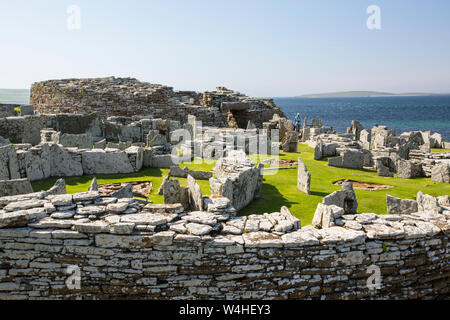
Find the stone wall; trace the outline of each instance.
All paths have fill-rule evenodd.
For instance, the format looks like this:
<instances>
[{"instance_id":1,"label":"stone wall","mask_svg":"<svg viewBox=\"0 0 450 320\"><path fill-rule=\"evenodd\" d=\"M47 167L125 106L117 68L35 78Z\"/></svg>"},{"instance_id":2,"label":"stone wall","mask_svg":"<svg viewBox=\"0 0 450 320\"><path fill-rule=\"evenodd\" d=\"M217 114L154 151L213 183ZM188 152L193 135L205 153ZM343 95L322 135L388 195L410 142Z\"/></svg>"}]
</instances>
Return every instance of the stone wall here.
<instances>
[{"instance_id":1,"label":"stone wall","mask_svg":"<svg viewBox=\"0 0 450 320\"><path fill-rule=\"evenodd\" d=\"M448 236L450 216L448 210L441 214L421 212L404 215L379 216L372 214L344 215L345 226L320 229L309 226L300 229L299 223L289 219L290 212L284 207L280 213L234 218L224 213L186 213L180 205L153 205L130 199L100 198L95 191L82 194L50 196L44 199L17 202L13 197L6 201L0 200L0 299L278 299L379 299L448 298L450 277ZM367 287L373 268L379 268L381 276L378 289ZM72 287L74 270L80 270L81 281L79 289Z\"/></svg>"},{"instance_id":2,"label":"stone wall","mask_svg":"<svg viewBox=\"0 0 450 320\"><path fill-rule=\"evenodd\" d=\"M228 126L228 118L232 113L227 110L222 110L220 105L224 102L244 102L249 104L250 108L244 112L244 116L255 123L260 125L265 121L272 118L273 114L284 115L280 108L270 99L254 99L233 91L220 87L216 91L201 93L186 91L175 92L172 88L167 86L142 82L132 78L111 78L52 80L34 83L31 88L30 103L35 106L36 112L43 113L73 113L77 112L88 113L96 112L103 118L111 116L148 116L187 122L188 115L194 115L206 125Z\"/></svg>"},{"instance_id":3,"label":"stone wall","mask_svg":"<svg viewBox=\"0 0 450 320\"><path fill-rule=\"evenodd\" d=\"M90 133L94 136L102 136L102 132L100 120L97 114L41 114L32 116L10 117L0 118L0 136L9 140L13 143L30 143L34 145L39 144L40 140L40 131L46 128L51 128L62 133L73 134L79 134Z\"/></svg>"}]
</instances>

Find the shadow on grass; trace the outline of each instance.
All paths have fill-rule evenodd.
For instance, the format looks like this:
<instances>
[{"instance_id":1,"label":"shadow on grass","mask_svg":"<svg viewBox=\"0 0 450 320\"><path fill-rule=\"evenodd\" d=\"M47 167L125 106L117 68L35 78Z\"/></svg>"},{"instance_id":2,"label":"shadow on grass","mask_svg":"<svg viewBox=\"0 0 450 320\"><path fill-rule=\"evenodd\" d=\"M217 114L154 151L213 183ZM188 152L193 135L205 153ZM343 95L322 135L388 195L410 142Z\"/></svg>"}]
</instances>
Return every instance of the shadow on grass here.
<instances>
[{"instance_id":1,"label":"shadow on grass","mask_svg":"<svg viewBox=\"0 0 450 320\"><path fill-rule=\"evenodd\" d=\"M310 195L322 197L322 198L328 195L329 195L329 193L316 191L310 191Z\"/></svg>"},{"instance_id":2,"label":"shadow on grass","mask_svg":"<svg viewBox=\"0 0 450 320\"><path fill-rule=\"evenodd\" d=\"M263 183L261 197L258 199L251 202L248 206L241 210L236 214L239 216L246 216L252 214L261 214L274 212L278 212L283 205L289 208L293 205L300 203L291 201L284 197L275 186L269 184Z\"/></svg>"}]
</instances>

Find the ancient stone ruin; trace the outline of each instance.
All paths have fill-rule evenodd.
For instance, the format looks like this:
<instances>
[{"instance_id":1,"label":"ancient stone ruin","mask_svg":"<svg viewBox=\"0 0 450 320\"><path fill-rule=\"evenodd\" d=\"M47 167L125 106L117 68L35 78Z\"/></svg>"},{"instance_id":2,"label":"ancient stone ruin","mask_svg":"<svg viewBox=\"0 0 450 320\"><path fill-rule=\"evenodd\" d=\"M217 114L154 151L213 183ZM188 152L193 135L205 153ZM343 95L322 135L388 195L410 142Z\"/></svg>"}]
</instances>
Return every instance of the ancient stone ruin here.
<instances>
[{"instance_id":1,"label":"ancient stone ruin","mask_svg":"<svg viewBox=\"0 0 450 320\"><path fill-rule=\"evenodd\" d=\"M315 131L306 126L308 134L302 140L314 149L314 160L320 160L328 157L328 166L353 169L376 169L379 176L392 177L396 174L398 178L410 179L418 177L431 177L434 182L446 182L450 180L450 153L431 153L431 148L444 148L448 146L439 133L423 132L418 131L412 132L405 132L397 136L394 130L389 130L387 126L375 125L370 131L365 129L359 122L354 120L351 124L346 133L337 133L331 128L324 133L319 130ZM318 129L324 128L319 124Z\"/></svg>"},{"instance_id":2,"label":"ancient stone ruin","mask_svg":"<svg viewBox=\"0 0 450 320\"><path fill-rule=\"evenodd\" d=\"M167 86L140 82L131 78L51 80L34 84L31 91L31 105L18 107L0 106L0 299L302 299L392 299L441 298L449 296L448 244L450 205L448 196L436 197L419 192L414 200L386 196L387 215L358 212L358 203L352 181L340 180L341 189L325 196L317 206L311 226L305 226L283 205L277 212L240 216L239 211L261 196L265 163L283 166L274 169L297 169L297 191L311 195L311 174L300 157L297 162L270 159L257 164L246 155L276 155L280 152L297 152L299 139L314 148L314 160L327 159L329 166L352 169L376 169L380 176L404 178L427 177L438 183L449 183L450 153L430 153L431 148L441 148L446 146L440 135L427 132L396 133L381 124L367 130L357 121L353 121L346 133L337 133L319 119L305 120L300 132L295 131L292 123L270 99L255 99L219 86L214 92L178 92ZM60 178L50 190L33 192L31 182L45 179L88 175L136 173L145 168L170 168L158 191L164 200L161 205L145 200L154 185L148 181L100 185L95 177L86 193L67 194L64 180ZM179 166L182 161L188 162L199 158L217 160L213 171L201 171ZM367 287L368 265L375 265L382 270L383 286L375 288ZM81 288L71 288L66 281L72 269L82 273ZM199 180L207 180L211 194L203 194Z\"/></svg>"},{"instance_id":3,"label":"ancient stone ruin","mask_svg":"<svg viewBox=\"0 0 450 320\"><path fill-rule=\"evenodd\" d=\"M261 126L263 122L270 120L274 114L285 116L280 108L274 104L271 99L255 99L219 86L216 91L200 93L189 91L175 91L170 87L164 85L141 82L132 78L119 78L111 77L109 78L53 80L35 83L31 87L30 103L35 106L35 111L42 114L79 113L98 113L103 118L114 116L120 117L147 116L186 122L188 115L194 115L206 125L225 126L246 129L248 122Z\"/></svg>"},{"instance_id":4,"label":"ancient stone ruin","mask_svg":"<svg viewBox=\"0 0 450 320\"><path fill-rule=\"evenodd\" d=\"M143 299L183 299L187 298L210 299L295 299L303 298L344 299L384 298L389 299L436 298L448 296L448 237L450 222L449 207L439 206L437 199L426 195L418 196L418 210L400 211L384 216L367 213L355 214L356 202L350 184L318 205L313 226L301 227L300 221L292 216L286 207L275 213L237 217L216 206L216 211L186 211L181 204L158 205L131 198L100 197L96 191L74 194L44 192L34 195L0 198L0 255L2 262L0 269L0 299L30 299L42 297L54 299ZM375 264L383 270L383 286L377 290L366 286L368 264ZM82 274L81 287L73 289L65 284L71 268L79 268Z\"/></svg>"}]
</instances>

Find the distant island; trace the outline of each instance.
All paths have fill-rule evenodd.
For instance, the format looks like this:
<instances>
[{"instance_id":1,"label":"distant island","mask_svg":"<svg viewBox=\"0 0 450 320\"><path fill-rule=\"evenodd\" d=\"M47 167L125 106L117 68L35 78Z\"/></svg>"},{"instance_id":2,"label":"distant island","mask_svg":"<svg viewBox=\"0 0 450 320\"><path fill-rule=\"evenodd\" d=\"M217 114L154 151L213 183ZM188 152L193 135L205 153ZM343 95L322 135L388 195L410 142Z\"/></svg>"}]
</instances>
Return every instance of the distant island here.
<instances>
[{"instance_id":1,"label":"distant island","mask_svg":"<svg viewBox=\"0 0 450 320\"><path fill-rule=\"evenodd\" d=\"M320 94L308 94L295 97L298 98L327 98L350 97L373 97L396 96L425 96L440 95L435 93L422 93L418 92L408 93L398 93L400 94L383 92L369 91L347 91L345 92L319 93Z\"/></svg>"}]
</instances>

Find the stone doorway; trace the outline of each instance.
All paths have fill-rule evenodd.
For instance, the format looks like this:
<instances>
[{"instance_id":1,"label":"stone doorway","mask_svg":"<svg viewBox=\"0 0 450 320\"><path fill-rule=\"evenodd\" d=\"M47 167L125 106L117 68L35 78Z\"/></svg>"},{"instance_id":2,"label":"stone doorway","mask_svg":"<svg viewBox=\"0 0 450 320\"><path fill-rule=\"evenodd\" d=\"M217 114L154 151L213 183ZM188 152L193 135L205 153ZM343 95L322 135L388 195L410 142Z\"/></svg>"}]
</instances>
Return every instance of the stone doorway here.
<instances>
[{"instance_id":1,"label":"stone doorway","mask_svg":"<svg viewBox=\"0 0 450 320\"><path fill-rule=\"evenodd\" d=\"M230 128L235 128L246 129L249 120L247 111L243 110L229 110L228 113L228 117L227 121Z\"/></svg>"}]
</instances>

